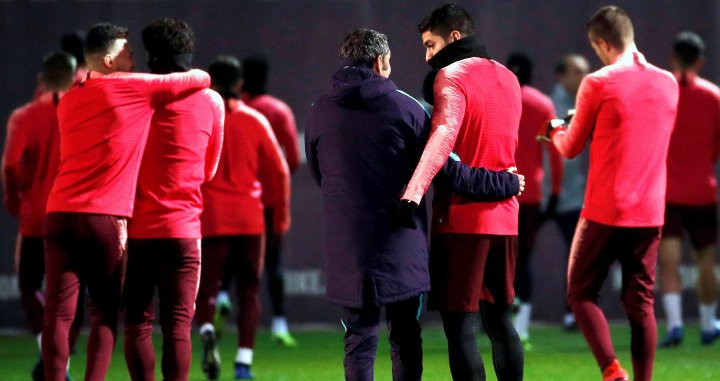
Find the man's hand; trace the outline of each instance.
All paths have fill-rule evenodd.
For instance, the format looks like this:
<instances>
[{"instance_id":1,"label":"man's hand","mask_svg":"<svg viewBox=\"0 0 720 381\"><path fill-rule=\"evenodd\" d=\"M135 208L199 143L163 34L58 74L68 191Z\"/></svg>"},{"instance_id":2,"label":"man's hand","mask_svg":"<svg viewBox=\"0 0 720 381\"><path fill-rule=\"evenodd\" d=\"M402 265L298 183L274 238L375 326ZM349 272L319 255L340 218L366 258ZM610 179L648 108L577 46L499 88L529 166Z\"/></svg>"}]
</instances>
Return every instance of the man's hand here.
<instances>
[{"instance_id":1,"label":"man's hand","mask_svg":"<svg viewBox=\"0 0 720 381\"><path fill-rule=\"evenodd\" d=\"M414 218L414 212L418 209L419 205L411 200L402 199L396 204L396 208L395 213L396 223L401 227L412 229L416 229L417 225Z\"/></svg>"},{"instance_id":2,"label":"man's hand","mask_svg":"<svg viewBox=\"0 0 720 381\"><path fill-rule=\"evenodd\" d=\"M568 110L568 115L562 119L560 118L552 119L546 126L542 126L537 133L536 138L537 141L551 141L551 137L552 133L556 128L560 128L564 126L569 126L572 119L575 113L575 109Z\"/></svg>"},{"instance_id":3,"label":"man's hand","mask_svg":"<svg viewBox=\"0 0 720 381\"><path fill-rule=\"evenodd\" d=\"M521 174L517 173L517 168L515 167L511 167L506 170L506 171L515 175L518 177L519 185L519 190L516 196L520 196L524 190L525 188L525 176Z\"/></svg>"}]
</instances>

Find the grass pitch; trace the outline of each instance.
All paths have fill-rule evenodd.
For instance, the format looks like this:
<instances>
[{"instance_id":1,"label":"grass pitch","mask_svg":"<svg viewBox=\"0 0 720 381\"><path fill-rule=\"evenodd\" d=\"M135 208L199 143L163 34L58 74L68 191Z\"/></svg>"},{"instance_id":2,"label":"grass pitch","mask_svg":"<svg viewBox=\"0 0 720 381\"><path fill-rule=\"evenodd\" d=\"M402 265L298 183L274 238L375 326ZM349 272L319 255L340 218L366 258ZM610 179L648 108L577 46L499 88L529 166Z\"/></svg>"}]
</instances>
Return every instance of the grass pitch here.
<instances>
[{"instance_id":1,"label":"grass pitch","mask_svg":"<svg viewBox=\"0 0 720 381\"><path fill-rule=\"evenodd\" d=\"M335 331L302 331L294 333L300 344L295 348L283 348L271 342L269 332L264 329L259 333L253 369L257 380L294 381L343 380L342 357L343 353L342 332L339 326ZM525 355L525 379L531 381L599 381L602 377L580 332L564 332L558 327L541 327L530 330L533 348ZM680 348L658 350L653 379L657 381L684 380L720 380L720 341L711 346L700 346L698 327L690 326L685 329L685 341ZM0 336L0 380L30 380L30 371L38 356L37 345L33 336ZM424 348L424 380L446 381L451 379L447 362L446 344L441 327L431 326L423 330ZM630 371L631 365L629 350L630 342L629 328L624 325L613 325L612 330L613 339L621 363ZM220 342L223 363L221 380L232 380L233 373L232 364L235 354L235 333L227 333ZM384 335L380 341L376 366L376 380L391 380L391 368L387 341ZM123 357L122 340L120 336L107 379L109 381L120 381L129 380ZM85 360L85 335L78 342L78 353L71 358L71 374L74 380L82 380ZM200 365L201 347L199 336L193 335L193 361L190 380L204 380ZM489 380L496 380L493 370L489 342L481 333L479 340ZM155 335L155 344L157 355L157 380L163 379L159 373L160 349L160 335Z\"/></svg>"}]
</instances>

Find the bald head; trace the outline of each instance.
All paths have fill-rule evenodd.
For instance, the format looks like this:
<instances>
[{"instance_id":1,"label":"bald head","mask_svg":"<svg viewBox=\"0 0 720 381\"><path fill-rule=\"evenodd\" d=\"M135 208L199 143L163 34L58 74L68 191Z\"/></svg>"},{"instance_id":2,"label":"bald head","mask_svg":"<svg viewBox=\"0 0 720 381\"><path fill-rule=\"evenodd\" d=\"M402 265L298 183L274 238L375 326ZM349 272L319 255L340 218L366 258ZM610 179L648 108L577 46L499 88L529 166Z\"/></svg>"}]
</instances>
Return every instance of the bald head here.
<instances>
[{"instance_id":1,"label":"bald head","mask_svg":"<svg viewBox=\"0 0 720 381\"><path fill-rule=\"evenodd\" d=\"M588 61L581 55L573 53L571 53L562 57L556 66L555 70L559 83L563 86L567 93L573 96L577 93L580 83L584 77L584 76L588 74L590 69Z\"/></svg>"}]
</instances>

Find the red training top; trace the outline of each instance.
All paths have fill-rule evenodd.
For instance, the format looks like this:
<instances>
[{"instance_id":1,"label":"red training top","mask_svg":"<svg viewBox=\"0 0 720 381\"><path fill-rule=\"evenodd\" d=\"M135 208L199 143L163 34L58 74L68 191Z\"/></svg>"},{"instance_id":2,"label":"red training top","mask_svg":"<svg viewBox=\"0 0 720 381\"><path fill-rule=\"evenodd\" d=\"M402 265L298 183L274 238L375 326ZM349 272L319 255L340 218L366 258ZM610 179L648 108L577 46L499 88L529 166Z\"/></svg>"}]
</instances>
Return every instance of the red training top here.
<instances>
[{"instance_id":1,"label":"red training top","mask_svg":"<svg viewBox=\"0 0 720 381\"><path fill-rule=\"evenodd\" d=\"M246 105L258 111L266 117L280 146L284 152L285 158L288 164L290 171L293 172L300 166L300 155L297 130L295 118L293 112L287 104L281 100L268 94L264 94L256 96L244 93L242 98Z\"/></svg>"},{"instance_id":2,"label":"red training top","mask_svg":"<svg viewBox=\"0 0 720 381\"><path fill-rule=\"evenodd\" d=\"M251 235L262 234L265 230L263 207L263 192L270 190L273 197L267 197L267 206L274 208L274 232L283 233L288 230L290 221L289 212L290 188L289 170L278 144L266 119L258 112L245 105L241 100L229 99L226 111L224 141L216 176L202 187L204 210L201 217L203 236L239 235Z\"/></svg>"},{"instance_id":3,"label":"red training top","mask_svg":"<svg viewBox=\"0 0 720 381\"><path fill-rule=\"evenodd\" d=\"M648 63L642 54L633 49L626 52L617 58L616 62L588 75L582 80L577 96L576 113L569 127L555 129L551 136L553 144L564 157L573 158L582 151L587 141L591 140L589 173L581 217L611 226L637 227L661 226L664 222L664 214L666 183L666 162L669 143L676 115L678 98L678 84L673 75Z\"/></svg>"},{"instance_id":4,"label":"red training top","mask_svg":"<svg viewBox=\"0 0 720 381\"><path fill-rule=\"evenodd\" d=\"M33 101L15 110L9 118L5 148L2 167L5 203L10 214L19 216L19 231L21 235L29 237L42 237L48 196L58 170L60 157L59 148L59 136L57 116L56 93L48 92L42 94Z\"/></svg>"},{"instance_id":5,"label":"red training top","mask_svg":"<svg viewBox=\"0 0 720 381\"><path fill-rule=\"evenodd\" d=\"M168 103L156 109L151 122L150 130L139 174L137 194L133 217L128 226L128 236L132 238L201 238L201 227L200 218L203 208L201 185L215 175L221 152L224 126L224 104L221 96L214 91L206 89L176 101Z\"/></svg>"},{"instance_id":6,"label":"red training top","mask_svg":"<svg viewBox=\"0 0 720 381\"><path fill-rule=\"evenodd\" d=\"M720 151L720 89L709 81L691 74L687 74L685 85L681 81L677 116L670 143L667 162L668 177L666 201L670 203L686 205L705 205L717 202L717 184L714 174L714 165Z\"/></svg>"},{"instance_id":7,"label":"red training top","mask_svg":"<svg viewBox=\"0 0 720 381\"><path fill-rule=\"evenodd\" d=\"M82 84L73 88L61 100L58 110L60 134L60 168L50 195L47 208L47 212L66 212L89 213L131 217L133 208L139 168L154 107L162 103L209 86L210 78L204 71L192 70L188 72L159 75L132 73L116 73L105 75L92 71L88 79Z\"/></svg>"},{"instance_id":8,"label":"red training top","mask_svg":"<svg viewBox=\"0 0 720 381\"><path fill-rule=\"evenodd\" d=\"M542 186L543 178L545 173L543 163L543 147L547 148L551 168L552 182L551 190L552 194L559 194L562 186L563 166L562 157L552 146L541 144L536 139L537 131L548 124L555 116L555 110L551 99L533 87L525 85L521 87L522 97L522 114L520 122L518 135L519 139L517 149L515 153L515 159L519 172L525 176L525 189L518 200L521 204L540 204L543 197Z\"/></svg>"},{"instance_id":9,"label":"red training top","mask_svg":"<svg viewBox=\"0 0 720 381\"><path fill-rule=\"evenodd\" d=\"M492 60L474 57L458 61L439 71L434 82L435 103L430 136L419 163L402 198L419 203L434 176L447 159L451 150L458 154L462 162L475 167L482 167L492 170L504 170L515 165L514 155L518 142L518 129L522 110L520 86L515 75L501 64ZM454 233L508 235L517 235L519 201L515 197L499 202L473 202L458 195L437 192L434 200L433 231L439 233Z\"/></svg>"}]
</instances>

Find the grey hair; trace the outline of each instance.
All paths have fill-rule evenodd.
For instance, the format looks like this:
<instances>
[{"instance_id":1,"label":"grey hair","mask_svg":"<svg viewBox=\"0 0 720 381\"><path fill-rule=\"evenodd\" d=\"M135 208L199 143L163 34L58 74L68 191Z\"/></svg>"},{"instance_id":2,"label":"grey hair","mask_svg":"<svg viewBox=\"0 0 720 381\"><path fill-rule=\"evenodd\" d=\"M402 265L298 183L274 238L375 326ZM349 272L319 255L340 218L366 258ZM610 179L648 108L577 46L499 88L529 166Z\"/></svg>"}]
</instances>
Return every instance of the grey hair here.
<instances>
[{"instance_id":1,"label":"grey hair","mask_svg":"<svg viewBox=\"0 0 720 381\"><path fill-rule=\"evenodd\" d=\"M389 51L388 39L386 35L371 29L362 28L354 31L347 35L344 40L340 52L340 57L357 62L367 64L371 64L380 56L385 56Z\"/></svg>"}]
</instances>

